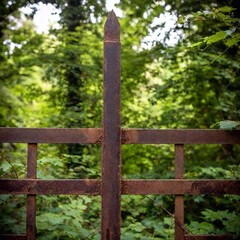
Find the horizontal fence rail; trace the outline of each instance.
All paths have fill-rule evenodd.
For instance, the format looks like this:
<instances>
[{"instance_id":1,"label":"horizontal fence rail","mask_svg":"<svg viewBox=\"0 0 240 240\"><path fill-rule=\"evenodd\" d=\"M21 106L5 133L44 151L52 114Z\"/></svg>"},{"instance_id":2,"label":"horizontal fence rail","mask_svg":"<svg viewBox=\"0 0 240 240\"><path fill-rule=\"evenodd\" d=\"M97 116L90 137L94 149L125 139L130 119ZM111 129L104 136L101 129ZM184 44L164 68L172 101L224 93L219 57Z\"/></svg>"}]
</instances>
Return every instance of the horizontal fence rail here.
<instances>
[{"instance_id":1,"label":"horizontal fence rail","mask_svg":"<svg viewBox=\"0 0 240 240\"><path fill-rule=\"evenodd\" d=\"M232 179L227 180L221 179L184 179L184 145L189 144L240 144L240 129L231 131L207 129L177 129L173 130L163 129L122 129L121 125L120 104L121 106L120 85L120 27L114 12L111 12L105 25L104 32L104 94L103 127L99 128L0 128L0 143L25 143L28 149L27 164L27 179L0 179L0 194L27 195L26 222L26 234L21 235L7 234L1 234L0 238L5 240L18 239L34 240L36 236L36 195L59 195L63 194L76 195L101 195L102 202L101 225L101 240L121 240L121 195L148 195L152 194L175 195L175 211L173 215L175 220L175 240L193 240L232 239L232 236L224 235L193 235L187 232L184 227L184 195L223 195L227 194L240 195L240 180ZM39 144L76 144L100 144L102 148L101 173L101 179L37 179L37 150ZM121 144L173 144L175 148L175 179L122 179L121 174Z\"/></svg>"},{"instance_id":2,"label":"horizontal fence rail","mask_svg":"<svg viewBox=\"0 0 240 240\"><path fill-rule=\"evenodd\" d=\"M122 143L127 144L240 144L240 130L229 131L219 130L197 129L166 130L146 129L127 129L123 131Z\"/></svg>"},{"instance_id":3,"label":"horizontal fence rail","mask_svg":"<svg viewBox=\"0 0 240 240\"><path fill-rule=\"evenodd\" d=\"M0 143L44 143L67 144L72 143L89 144L98 144L102 142L102 129L94 128L0 128Z\"/></svg>"},{"instance_id":4,"label":"horizontal fence rail","mask_svg":"<svg viewBox=\"0 0 240 240\"><path fill-rule=\"evenodd\" d=\"M240 130L234 130L230 131L222 130L196 129L167 130L145 129L121 129L121 144L240 144ZM103 138L103 128L0 128L0 143L33 143L66 144L74 143L85 144L102 144Z\"/></svg>"},{"instance_id":5,"label":"horizontal fence rail","mask_svg":"<svg viewBox=\"0 0 240 240\"><path fill-rule=\"evenodd\" d=\"M177 180L173 179L169 180L137 180L122 180L121 183L122 186L121 191L121 195L137 195L160 194L173 195L177 194L192 195L197 195L206 194L211 195L236 194L240 194L240 180L214 180L210 179L196 180ZM66 194L73 195L101 195L101 187L102 183L101 180L91 179L88 180L84 179L65 179L67 180L60 179L52 180L30 179L0 179L0 194L12 194L19 195L23 194L54 195Z\"/></svg>"}]
</instances>

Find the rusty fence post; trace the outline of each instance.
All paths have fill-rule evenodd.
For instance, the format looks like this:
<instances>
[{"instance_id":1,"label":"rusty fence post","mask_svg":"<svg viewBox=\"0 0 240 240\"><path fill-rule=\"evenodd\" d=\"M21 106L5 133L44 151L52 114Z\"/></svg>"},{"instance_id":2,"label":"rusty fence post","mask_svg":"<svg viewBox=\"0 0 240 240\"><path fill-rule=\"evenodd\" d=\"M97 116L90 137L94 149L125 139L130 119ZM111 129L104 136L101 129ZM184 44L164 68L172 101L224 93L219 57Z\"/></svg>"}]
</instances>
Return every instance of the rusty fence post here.
<instances>
[{"instance_id":1,"label":"rusty fence post","mask_svg":"<svg viewBox=\"0 0 240 240\"><path fill-rule=\"evenodd\" d=\"M101 192L102 202L102 223L101 240L120 240L121 218L121 130L120 123L121 125L120 108L121 103L120 90L120 25L114 12L112 11L109 15L104 27L104 92L103 127L102 156L102 188Z\"/></svg>"},{"instance_id":2,"label":"rusty fence post","mask_svg":"<svg viewBox=\"0 0 240 240\"><path fill-rule=\"evenodd\" d=\"M36 195L27 195L27 213L26 228L27 240L35 240L36 238ZM33 143L29 143L28 146L27 166L27 178L30 179L36 179L37 173L37 144Z\"/></svg>"},{"instance_id":3,"label":"rusty fence post","mask_svg":"<svg viewBox=\"0 0 240 240\"><path fill-rule=\"evenodd\" d=\"M183 195L175 195L175 240L184 240L184 199ZM175 178L178 179L183 179L184 169L184 148L182 144L175 144Z\"/></svg>"}]
</instances>

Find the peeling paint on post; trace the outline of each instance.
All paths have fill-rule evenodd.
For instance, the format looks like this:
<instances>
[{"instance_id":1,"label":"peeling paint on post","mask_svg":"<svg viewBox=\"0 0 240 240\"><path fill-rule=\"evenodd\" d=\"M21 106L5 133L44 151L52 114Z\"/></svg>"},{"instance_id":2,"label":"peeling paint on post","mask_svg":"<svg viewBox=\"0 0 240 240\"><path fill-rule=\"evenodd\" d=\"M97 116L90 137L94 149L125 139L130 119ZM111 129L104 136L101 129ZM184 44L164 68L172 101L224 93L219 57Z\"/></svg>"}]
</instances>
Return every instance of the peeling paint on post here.
<instances>
[{"instance_id":1,"label":"peeling paint on post","mask_svg":"<svg viewBox=\"0 0 240 240\"><path fill-rule=\"evenodd\" d=\"M121 101L120 92L120 25L114 12L112 11L109 15L104 28L104 99L103 122L102 160L102 188L101 192L102 200L102 227L101 240L120 240L121 216L121 132L120 105Z\"/></svg>"}]
</instances>

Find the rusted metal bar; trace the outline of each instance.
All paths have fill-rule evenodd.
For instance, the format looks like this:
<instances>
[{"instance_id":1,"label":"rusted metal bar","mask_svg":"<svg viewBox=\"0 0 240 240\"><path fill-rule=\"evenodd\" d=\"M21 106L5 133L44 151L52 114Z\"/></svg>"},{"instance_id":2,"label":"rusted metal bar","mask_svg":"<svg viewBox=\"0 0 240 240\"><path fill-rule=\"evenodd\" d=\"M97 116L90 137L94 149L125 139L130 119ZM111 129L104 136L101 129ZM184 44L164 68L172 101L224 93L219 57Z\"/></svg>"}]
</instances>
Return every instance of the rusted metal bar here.
<instances>
[{"instance_id":1,"label":"rusted metal bar","mask_svg":"<svg viewBox=\"0 0 240 240\"><path fill-rule=\"evenodd\" d=\"M179 144L176 144L175 147L175 179L183 179L184 171L184 146Z\"/></svg>"},{"instance_id":2,"label":"rusted metal bar","mask_svg":"<svg viewBox=\"0 0 240 240\"><path fill-rule=\"evenodd\" d=\"M139 129L122 129L122 144L240 144L240 130L224 131L226 130L191 129L189 130L186 129L180 130L163 130L151 129L147 130ZM102 141L102 128L68 128L70 129L62 128L0 128L0 142L3 143L70 143L93 144L100 144Z\"/></svg>"},{"instance_id":3,"label":"rusted metal bar","mask_svg":"<svg viewBox=\"0 0 240 240\"><path fill-rule=\"evenodd\" d=\"M190 195L197 195L201 194L212 195L233 194L237 195L240 194L240 180L217 180L208 179L204 180L124 180L122 183L122 194L157 194Z\"/></svg>"},{"instance_id":4,"label":"rusted metal bar","mask_svg":"<svg viewBox=\"0 0 240 240\"><path fill-rule=\"evenodd\" d=\"M122 132L122 144L240 144L240 130L234 130L230 131L220 130L196 129L186 130L188 129L178 130L161 130L153 129L149 130L137 129L124 129Z\"/></svg>"},{"instance_id":5,"label":"rusted metal bar","mask_svg":"<svg viewBox=\"0 0 240 240\"><path fill-rule=\"evenodd\" d=\"M3 143L70 143L93 144L100 144L102 140L102 129L98 128L68 128L70 129L62 128L0 128L0 142Z\"/></svg>"},{"instance_id":6,"label":"rusted metal bar","mask_svg":"<svg viewBox=\"0 0 240 240\"><path fill-rule=\"evenodd\" d=\"M28 144L28 148L27 165L27 178L32 179L36 179L37 173L37 144L35 143L30 143Z\"/></svg>"},{"instance_id":7,"label":"rusted metal bar","mask_svg":"<svg viewBox=\"0 0 240 240\"><path fill-rule=\"evenodd\" d=\"M175 198L175 240L184 240L184 200L183 195L176 195ZM175 179L183 179L184 169L184 150L183 145L175 145Z\"/></svg>"},{"instance_id":8,"label":"rusted metal bar","mask_svg":"<svg viewBox=\"0 0 240 240\"><path fill-rule=\"evenodd\" d=\"M31 179L33 180L25 179L11 179L13 180L5 179L0 179L0 194L12 194L17 195L21 194L42 195L58 195L62 194L77 195L101 195L101 180L77 180L73 179L69 180L49 180Z\"/></svg>"},{"instance_id":9,"label":"rusted metal bar","mask_svg":"<svg viewBox=\"0 0 240 240\"><path fill-rule=\"evenodd\" d=\"M0 234L0 240L27 240L27 236L25 235L21 235L7 234Z\"/></svg>"},{"instance_id":10,"label":"rusted metal bar","mask_svg":"<svg viewBox=\"0 0 240 240\"><path fill-rule=\"evenodd\" d=\"M35 240L36 232L36 195L27 195L27 213L26 226L27 240ZM27 178L30 179L36 179L37 175L37 144L29 143L28 145L28 149L27 168Z\"/></svg>"},{"instance_id":11,"label":"rusted metal bar","mask_svg":"<svg viewBox=\"0 0 240 240\"><path fill-rule=\"evenodd\" d=\"M178 195L197 195L201 194L212 195L216 195L231 194L236 195L240 194L240 180L218 180L207 179L203 180L123 180L121 193L125 195L134 194L155 194ZM101 180L77 180L73 179L69 180L45 180L35 179L31 180L23 179L0 179L0 194L12 194L16 195L23 194L50 195L59 195L63 194L76 195L97 195L101 194Z\"/></svg>"},{"instance_id":12,"label":"rusted metal bar","mask_svg":"<svg viewBox=\"0 0 240 240\"><path fill-rule=\"evenodd\" d=\"M102 189L101 193L102 201L101 235L101 240L116 240L120 239L121 217L121 150L120 105L121 100L120 99L120 26L115 13L112 11L109 15L104 27L104 99L103 122L102 160Z\"/></svg>"},{"instance_id":13,"label":"rusted metal bar","mask_svg":"<svg viewBox=\"0 0 240 240\"><path fill-rule=\"evenodd\" d=\"M184 238L186 240L230 240L235 238L233 236L225 235L185 235Z\"/></svg>"}]
</instances>

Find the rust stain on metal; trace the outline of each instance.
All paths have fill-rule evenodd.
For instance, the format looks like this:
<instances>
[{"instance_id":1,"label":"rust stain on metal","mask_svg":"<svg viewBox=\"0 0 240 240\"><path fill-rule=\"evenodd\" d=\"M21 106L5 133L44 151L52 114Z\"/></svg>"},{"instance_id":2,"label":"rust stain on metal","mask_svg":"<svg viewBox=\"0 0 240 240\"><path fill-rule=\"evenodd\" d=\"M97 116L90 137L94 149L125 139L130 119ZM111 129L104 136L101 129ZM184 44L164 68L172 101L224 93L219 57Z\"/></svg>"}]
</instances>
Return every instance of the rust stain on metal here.
<instances>
[{"instance_id":1,"label":"rust stain on metal","mask_svg":"<svg viewBox=\"0 0 240 240\"><path fill-rule=\"evenodd\" d=\"M127 183L127 181L123 180L122 179L121 186L121 193L124 194L128 194L129 192L129 187Z\"/></svg>"},{"instance_id":2,"label":"rust stain on metal","mask_svg":"<svg viewBox=\"0 0 240 240\"><path fill-rule=\"evenodd\" d=\"M121 132L121 144L128 144L128 143L130 140L130 134L128 134L126 133L126 129L122 129Z\"/></svg>"},{"instance_id":3,"label":"rust stain on metal","mask_svg":"<svg viewBox=\"0 0 240 240\"><path fill-rule=\"evenodd\" d=\"M192 187L192 191L195 191L200 193L220 195L218 194L240 194L240 185L239 181L230 181L226 186L226 182L224 181L218 180L220 181L214 181L208 180L210 181L203 181L205 182L199 181L197 181L193 183Z\"/></svg>"},{"instance_id":4,"label":"rust stain on metal","mask_svg":"<svg viewBox=\"0 0 240 240\"><path fill-rule=\"evenodd\" d=\"M97 139L95 143L101 144L103 140L103 129L100 129L98 133Z\"/></svg>"}]
</instances>

